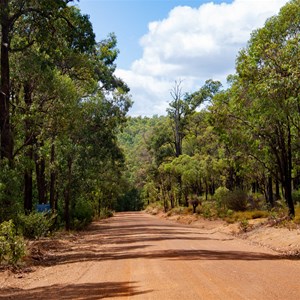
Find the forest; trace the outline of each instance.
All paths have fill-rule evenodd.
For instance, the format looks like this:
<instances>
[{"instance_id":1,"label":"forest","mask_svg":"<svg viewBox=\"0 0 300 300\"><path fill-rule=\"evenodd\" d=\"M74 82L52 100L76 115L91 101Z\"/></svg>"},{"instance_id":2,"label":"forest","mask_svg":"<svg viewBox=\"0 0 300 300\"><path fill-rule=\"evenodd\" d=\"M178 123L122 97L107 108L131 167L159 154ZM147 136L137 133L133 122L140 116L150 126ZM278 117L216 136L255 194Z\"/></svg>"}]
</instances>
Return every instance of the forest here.
<instances>
[{"instance_id":1,"label":"forest","mask_svg":"<svg viewBox=\"0 0 300 300\"><path fill-rule=\"evenodd\" d=\"M193 206L193 210L209 216L215 215L223 217L237 211L255 210L272 211L279 207L286 209L286 215L295 218L295 206L300 200L300 164L299 157L300 109L299 86L300 30L300 1L291 1L283 7L278 15L268 19L263 27L253 32L247 46L238 53L236 59L236 73L228 76L227 84L223 87L220 82L208 79L200 89L191 93L183 92L181 80L176 81L170 89L170 102L165 116L154 116L150 118L130 118L126 127L120 137L120 143L124 146L129 173L128 177L132 181L137 193L141 197L143 204L159 204L165 211L184 206Z\"/></svg>"},{"instance_id":2,"label":"forest","mask_svg":"<svg viewBox=\"0 0 300 300\"><path fill-rule=\"evenodd\" d=\"M127 113L134 102L127 84L115 76L116 62L119 51L114 33L97 43L90 19L68 0L27 1L21 0L0 0L1 48L0 119L0 222L7 225L9 220L25 235L39 235L35 230L45 224L46 232L50 228L80 229L95 219L111 215L115 211L142 210L148 205L159 205L165 210L189 206L208 217L215 213L220 217L230 215L234 211L258 210L271 211L278 206L284 207L288 216L294 219L300 199L300 158L299 154L300 128L300 0L292 0L282 7L279 14L267 20L263 27L253 32L247 46L238 53L236 59L236 73L228 76L227 86L209 78L202 87L192 93L184 92L180 78L171 86L169 106L164 116L142 117L129 117Z\"/></svg>"},{"instance_id":3,"label":"forest","mask_svg":"<svg viewBox=\"0 0 300 300\"><path fill-rule=\"evenodd\" d=\"M69 0L37 1L0 1L1 21L1 65L0 120L1 165L0 180L0 222L11 220L23 227L30 227L32 223L42 221L36 212L38 208L52 214L56 227L65 226L66 229L79 228L90 222L95 217L100 217L113 209L114 200L121 193L126 181L122 174L125 166L124 156L117 142L117 134L126 121L126 114L132 102L128 94L129 88L123 81L114 75L115 63L118 53L116 37L112 34L102 41L97 42L88 16L82 15L78 8L69 4Z\"/></svg>"}]
</instances>

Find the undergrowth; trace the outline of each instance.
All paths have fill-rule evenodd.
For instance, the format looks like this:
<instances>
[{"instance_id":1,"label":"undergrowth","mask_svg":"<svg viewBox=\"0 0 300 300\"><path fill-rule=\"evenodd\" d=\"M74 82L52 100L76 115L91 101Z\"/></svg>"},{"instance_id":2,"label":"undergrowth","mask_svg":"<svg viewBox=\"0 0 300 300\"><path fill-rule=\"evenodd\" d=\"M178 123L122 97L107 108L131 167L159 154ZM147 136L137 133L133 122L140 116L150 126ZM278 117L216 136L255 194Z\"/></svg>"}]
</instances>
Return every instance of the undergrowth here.
<instances>
[{"instance_id":1,"label":"undergrowth","mask_svg":"<svg viewBox=\"0 0 300 300\"><path fill-rule=\"evenodd\" d=\"M23 237L18 235L16 231L15 226L12 220L6 221L0 224L0 265L6 264L10 264L15 265L24 257L26 251L25 244Z\"/></svg>"},{"instance_id":2,"label":"undergrowth","mask_svg":"<svg viewBox=\"0 0 300 300\"><path fill-rule=\"evenodd\" d=\"M229 223L238 223L241 230L244 231L250 229L249 222L250 220L259 219L265 219L265 222L273 226L282 226L291 229L298 228L300 224L300 203L297 203L295 207L295 217L292 221L288 217L288 211L283 201L276 203L276 207L271 210L267 210L264 206L262 209L254 209L248 208L248 210L240 211L236 211L229 209L224 205L220 205L220 202L210 199L207 201L202 201L202 204L196 208L196 214L204 218L212 220L221 219ZM166 213L167 216L182 215L189 215L193 214L193 208L191 205L188 207L179 206L169 210ZM159 202L156 202L151 204L144 210L148 213L155 215L164 211L163 205Z\"/></svg>"}]
</instances>

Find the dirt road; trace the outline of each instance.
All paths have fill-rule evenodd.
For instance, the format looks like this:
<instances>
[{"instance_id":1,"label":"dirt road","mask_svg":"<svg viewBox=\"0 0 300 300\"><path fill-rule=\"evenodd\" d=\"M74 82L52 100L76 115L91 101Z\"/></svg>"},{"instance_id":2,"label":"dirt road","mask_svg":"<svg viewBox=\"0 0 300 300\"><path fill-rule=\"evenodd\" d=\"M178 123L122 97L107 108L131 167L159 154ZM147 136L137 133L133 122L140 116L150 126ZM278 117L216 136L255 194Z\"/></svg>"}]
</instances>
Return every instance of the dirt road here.
<instances>
[{"instance_id":1,"label":"dirt road","mask_svg":"<svg viewBox=\"0 0 300 300\"><path fill-rule=\"evenodd\" d=\"M89 231L83 233L79 236L66 241L56 240L43 244L48 253L31 272L19 274L0 273L0 299L30 300L35 299L122 299L168 299L172 300L209 299L300 299L300 260L288 260L269 250L248 244L244 241L224 234L174 223L141 213L121 213L108 220L93 224Z\"/></svg>"}]
</instances>

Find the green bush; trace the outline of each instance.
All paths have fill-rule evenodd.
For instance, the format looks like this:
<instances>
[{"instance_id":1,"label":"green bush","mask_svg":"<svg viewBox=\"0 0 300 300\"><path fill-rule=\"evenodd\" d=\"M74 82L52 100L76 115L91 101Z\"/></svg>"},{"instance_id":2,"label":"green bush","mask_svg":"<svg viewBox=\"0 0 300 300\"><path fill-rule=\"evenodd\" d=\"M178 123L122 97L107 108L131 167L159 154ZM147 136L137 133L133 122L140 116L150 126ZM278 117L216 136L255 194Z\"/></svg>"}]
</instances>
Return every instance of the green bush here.
<instances>
[{"instance_id":1,"label":"green bush","mask_svg":"<svg viewBox=\"0 0 300 300\"><path fill-rule=\"evenodd\" d=\"M32 212L28 215L23 215L23 214L18 216L18 225L24 236L30 239L38 239L45 236L49 233L51 228L54 224L56 215L52 215L45 213L36 212Z\"/></svg>"},{"instance_id":2,"label":"green bush","mask_svg":"<svg viewBox=\"0 0 300 300\"><path fill-rule=\"evenodd\" d=\"M208 202L204 202L201 207L200 213L202 214L204 218L209 218L209 219L213 217L214 215L213 206L212 208L212 203Z\"/></svg>"},{"instance_id":3,"label":"green bush","mask_svg":"<svg viewBox=\"0 0 300 300\"><path fill-rule=\"evenodd\" d=\"M214 195L215 200L216 198L216 203L217 209L219 214L226 214L227 210L240 211L245 211L247 208L247 197L248 199L247 193L241 190L237 190L231 191L229 190L225 187L219 187L216 191Z\"/></svg>"},{"instance_id":4,"label":"green bush","mask_svg":"<svg viewBox=\"0 0 300 300\"><path fill-rule=\"evenodd\" d=\"M247 231L249 227L249 221L246 219L244 219L240 221L239 226L240 230L244 232L248 232Z\"/></svg>"},{"instance_id":5,"label":"green bush","mask_svg":"<svg viewBox=\"0 0 300 300\"><path fill-rule=\"evenodd\" d=\"M108 209L102 209L101 211L100 218L108 218L113 217L114 213L112 210Z\"/></svg>"},{"instance_id":6,"label":"green bush","mask_svg":"<svg viewBox=\"0 0 300 300\"><path fill-rule=\"evenodd\" d=\"M78 230L82 229L92 222L94 214L93 208L91 203L89 201L85 201L81 199L76 204L74 210L72 214L73 224L74 229Z\"/></svg>"},{"instance_id":7,"label":"green bush","mask_svg":"<svg viewBox=\"0 0 300 300\"><path fill-rule=\"evenodd\" d=\"M215 192L214 197L217 201L220 201L226 197L230 191L225 187L220 187L218 188L217 188Z\"/></svg>"},{"instance_id":8,"label":"green bush","mask_svg":"<svg viewBox=\"0 0 300 300\"><path fill-rule=\"evenodd\" d=\"M225 200L227 196L230 192L226 187L220 187L215 191L214 198L216 201L216 205L217 211L219 216L223 215L227 210Z\"/></svg>"},{"instance_id":9,"label":"green bush","mask_svg":"<svg viewBox=\"0 0 300 300\"><path fill-rule=\"evenodd\" d=\"M294 190L292 193L292 198L295 204L296 203L300 203L300 190Z\"/></svg>"},{"instance_id":10,"label":"green bush","mask_svg":"<svg viewBox=\"0 0 300 300\"><path fill-rule=\"evenodd\" d=\"M223 201L224 201L226 207L231 210L236 211L245 211L247 208L247 193L241 190L237 190L233 191L230 191L225 197Z\"/></svg>"},{"instance_id":11,"label":"green bush","mask_svg":"<svg viewBox=\"0 0 300 300\"><path fill-rule=\"evenodd\" d=\"M17 168L11 168L9 165L7 160L2 160L0 163L0 208L1 206L0 213L0 220L7 221L11 219L15 219L18 211L24 208L20 205L22 202L22 197L19 196L22 195L22 190L21 181L19 180L19 176Z\"/></svg>"},{"instance_id":12,"label":"green bush","mask_svg":"<svg viewBox=\"0 0 300 300\"><path fill-rule=\"evenodd\" d=\"M223 186L219 187L218 187L215 192L213 196L216 201L217 199L217 202L221 201L227 196L230 191L230 190L225 187L221 187Z\"/></svg>"},{"instance_id":13,"label":"green bush","mask_svg":"<svg viewBox=\"0 0 300 300\"><path fill-rule=\"evenodd\" d=\"M20 235L19 237L16 233L15 227L12 221L12 220L8 221L7 221L0 224L0 264L6 263L10 263L15 264L21 260L21 259L25 254L25 245L24 240Z\"/></svg>"}]
</instances>

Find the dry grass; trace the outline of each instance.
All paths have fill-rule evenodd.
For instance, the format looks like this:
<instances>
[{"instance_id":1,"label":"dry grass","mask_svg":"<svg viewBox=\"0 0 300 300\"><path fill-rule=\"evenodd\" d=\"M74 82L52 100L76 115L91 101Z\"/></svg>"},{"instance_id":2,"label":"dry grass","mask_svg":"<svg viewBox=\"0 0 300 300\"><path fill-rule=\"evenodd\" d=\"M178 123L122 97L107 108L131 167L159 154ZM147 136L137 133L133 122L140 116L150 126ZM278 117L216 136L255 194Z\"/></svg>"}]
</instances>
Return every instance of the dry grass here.
<instances>
[{"instance_id":1,"label":"dry grass","mask_svg":"<svg viewBox=\"0 0 300 300\"><path fill-rule=\"evenodd\" d=\"M224 220L229 223L233 223L242 221L247 220L257 219L264 218L268 218L270 214L269 213L268 211L258 210L254 210L252 211L234 212L231 215L224 217Z\"/></svg>"}]
</instances>

